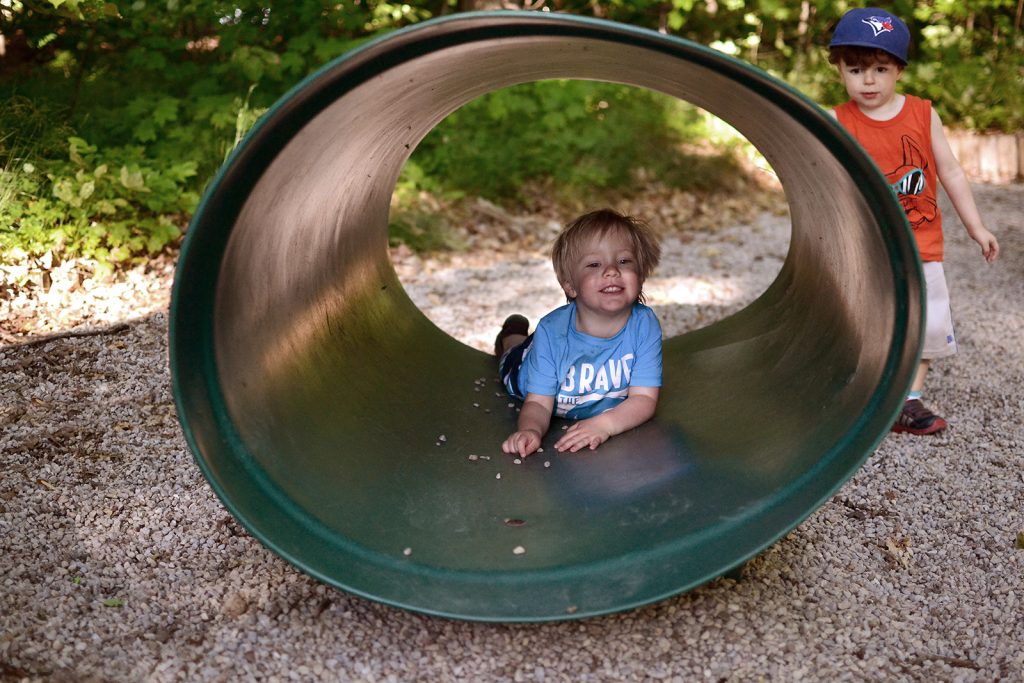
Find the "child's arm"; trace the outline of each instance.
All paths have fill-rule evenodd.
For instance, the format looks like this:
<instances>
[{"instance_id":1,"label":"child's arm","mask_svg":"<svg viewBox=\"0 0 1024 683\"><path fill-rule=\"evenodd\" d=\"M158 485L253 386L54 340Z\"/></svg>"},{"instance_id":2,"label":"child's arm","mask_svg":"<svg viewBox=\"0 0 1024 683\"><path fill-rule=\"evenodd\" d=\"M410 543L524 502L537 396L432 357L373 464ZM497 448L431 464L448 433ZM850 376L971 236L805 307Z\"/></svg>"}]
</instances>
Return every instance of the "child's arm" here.
<instances>
[{"instance_id":1,"label":"child's arm","mask_svg":"<svg viewBox=\"0 0 1024 683\"><path fill-rule=\"evenodd\" d=\"M509 454L517 454L524 458L536 451L540 446L542 438L549 428L554 405L554 396L548 396L528 393L525 399L518 418L517 430L502 443L502 451Z\"/></svg>"},{"instance_id":2,"label":"child's arm","mask_svg":"<svg viewBox=\"0 0 1024 683\"><path fill-rule=\"evenodd\" d=\"M967 177L952 151L945 135L941 121L937 113L932 109L931 131L932 135L932 149L936 162L936 168L939 179L969 235L981 248L982 253L987 262L991 263L998 257L999 246L995 236L985 227L975 202Z\"/></svg>"},{"instance_id":3,"label":"child's arm","mask_svg":"<svg viewBox=\"0 0 1024 683\"><path fill-rule=\"evenodd\" d=\"M614 408L594 417L574 423L555 444L555 450L576 452L587 446L593 450L613 436L633 428L649 420L655 413L660 391L658 387L630 387L628 396L623 402Z\"/></svg>"}]
</instances>

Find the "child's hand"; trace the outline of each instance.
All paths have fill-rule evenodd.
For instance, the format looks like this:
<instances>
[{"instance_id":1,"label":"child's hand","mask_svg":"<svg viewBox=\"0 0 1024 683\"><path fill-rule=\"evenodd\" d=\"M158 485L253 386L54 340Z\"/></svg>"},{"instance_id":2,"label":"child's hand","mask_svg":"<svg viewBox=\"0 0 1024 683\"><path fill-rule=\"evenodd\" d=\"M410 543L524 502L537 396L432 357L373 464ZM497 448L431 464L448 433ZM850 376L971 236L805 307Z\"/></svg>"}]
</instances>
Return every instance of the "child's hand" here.
<instances>
[{"instance_id":1,"label":"child's hand","mask_svg":"<svg viewBox=\"0 0 1024 683\"><path fill-rule=\"evenodd\" d=\"M982 253L987 262L991 263L995 261L999 252L999 247L997 239L990 231L981 226L970 234L973 240L977 242L981 248Z\"/></svg>"},{"instance_id":2,"label":"child's hand","mask_svg":"<svg viewBox=\"0 0 1024 683\"><path fill-rule=\"evenodd\" d=\"M577 452L586 446L592 451L609 439L611 433L603 425L599 418L599 417L580 421L572 425L556 443L554 447L558 451Z\"/></svg>"},{"instance_id":3,"label":"child's hand","mask_svg":"<svg viewBox=\"0 0 1024 683\"><path fill-rule=\"evenodd\" d=\"M507 454L517 454L524 458L533 453L540 447L541 441L541 435L537 430L528 429L515 432L511 435L503 442L502 447L503 452Z\"/></svg>"}]
</instances>

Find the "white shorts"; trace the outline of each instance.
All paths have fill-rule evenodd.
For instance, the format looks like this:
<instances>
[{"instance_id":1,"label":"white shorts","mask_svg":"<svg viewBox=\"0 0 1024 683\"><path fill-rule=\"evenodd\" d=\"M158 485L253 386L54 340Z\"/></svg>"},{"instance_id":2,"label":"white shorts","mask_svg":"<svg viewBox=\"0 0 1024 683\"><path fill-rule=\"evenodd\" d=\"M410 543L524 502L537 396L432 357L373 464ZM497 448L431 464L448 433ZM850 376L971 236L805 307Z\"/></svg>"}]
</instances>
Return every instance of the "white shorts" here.
<instances>
[{"instance_id":1,"label":"white shorts","mask_svg":"<svg viewBox=\"0 0 1024 683\"><path fill-rule=\"evenodd\" d=\"M953 355L958 351L954 333L948 291L942 262L936 261L923 262L926 292L925 331L922 355L922 360L931 360Z\"/></svg>"}]
</instances>

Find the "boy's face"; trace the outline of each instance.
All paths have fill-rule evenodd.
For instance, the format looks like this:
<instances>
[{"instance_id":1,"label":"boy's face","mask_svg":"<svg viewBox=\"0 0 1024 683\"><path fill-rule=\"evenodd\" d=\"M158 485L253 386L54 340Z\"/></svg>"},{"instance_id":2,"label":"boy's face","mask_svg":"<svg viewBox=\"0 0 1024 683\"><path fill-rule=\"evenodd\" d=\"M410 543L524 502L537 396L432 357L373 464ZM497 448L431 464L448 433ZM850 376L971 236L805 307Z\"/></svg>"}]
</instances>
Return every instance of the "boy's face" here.
<instances>
[{"instance_id":1,"label":"boy's face","mask_svg":"<svg viewBox=\"0 0 1024 683\"><path fill-rule=\"evenodd\" d=\"M849 96L865 114L879 110L890 104L894 100L896 85L902 74L902 68L894 61L879 61L875 60L862 65L850 64L840 60L839 69L841 78Z\"/></svg>"},{"instance_id":2,"label":"boy's face","mask_svg":"<svg viewBox=\"0 0 1024 683\"><path fill-rule=\"evenodd\" d=\"M561 284L568 297L576 300L577 309L586 314L594 314L602 317L613 318L629 311L637 300L643 283L640 275L632 241L626 231L619 229L608 233L600 238L594 237L589 240L576 263L571 264L570 281Z\"/></svg>"}]
</instances>

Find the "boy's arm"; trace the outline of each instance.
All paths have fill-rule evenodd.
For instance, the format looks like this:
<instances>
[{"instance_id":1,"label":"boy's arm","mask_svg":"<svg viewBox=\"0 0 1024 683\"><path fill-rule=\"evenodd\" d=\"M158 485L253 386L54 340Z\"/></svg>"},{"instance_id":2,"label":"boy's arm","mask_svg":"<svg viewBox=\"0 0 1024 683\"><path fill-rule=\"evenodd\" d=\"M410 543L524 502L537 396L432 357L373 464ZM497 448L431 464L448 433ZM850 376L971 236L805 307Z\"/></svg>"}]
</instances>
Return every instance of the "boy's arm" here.
<instances>
[{"instance_id":1,"label":"boy's arm","mask_svg":"<svg viewBox=\"0 0 1024 683\"><path fill-rule=\"evenodd\" d=\"M932 109L931 127L933 156L936 162L937 175L969 235L981 248L982 253L987 262L991 263L998 257L999 246L995 237L985 226L976 205L967 177L952 151L945 135L941 121L937 113Z\"/></svg>"},{"instance_id":2,"label":"boy's arm","mask_svg":"<svg viewBox=\"0 0 1024 683\"><path fill-rule=\"evenodd\" d=\"M659 387L630 387L628 397L614 408L594 417L574 423L555 444L555 450L576 452L587 446L593 450L613 436L629 430L649 420L655 413L660 392Z\"/></svg>"},{"instance_id":3,"label":"boy's arm","mask_svg":"<svg viewBox=\"0 0 1024 683\"><path fill-rule=\"evenodd\" d=\"M554 395L550 396L528 393L525 399L518 418L517 430L502 443L502 451L509 454L517 454L524 458L536 451L540 446L542 438L549 428L554 405Z\"/></svg>"}]
</instances>

